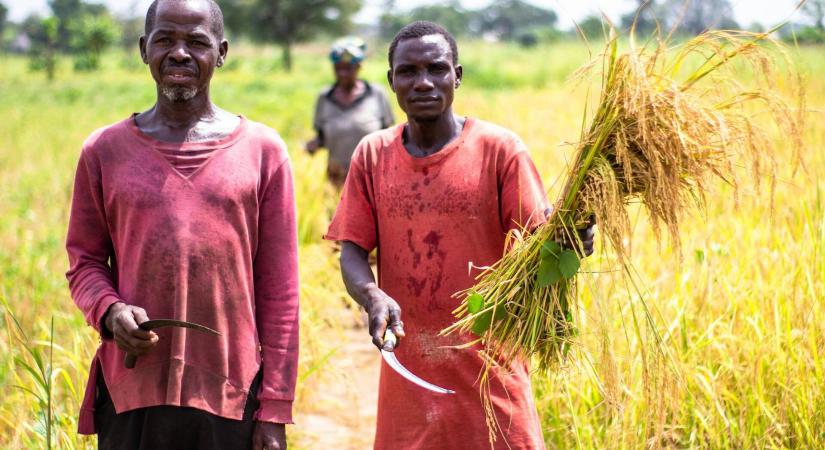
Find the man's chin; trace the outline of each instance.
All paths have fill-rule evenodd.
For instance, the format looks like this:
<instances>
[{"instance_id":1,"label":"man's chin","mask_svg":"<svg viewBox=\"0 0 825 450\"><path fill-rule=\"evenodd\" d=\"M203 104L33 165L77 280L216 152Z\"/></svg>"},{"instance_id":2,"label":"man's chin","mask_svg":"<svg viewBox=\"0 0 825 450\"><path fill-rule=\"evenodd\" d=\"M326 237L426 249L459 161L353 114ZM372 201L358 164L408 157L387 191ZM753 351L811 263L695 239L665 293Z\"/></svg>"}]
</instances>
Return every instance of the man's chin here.
<instances>
[{"instance_id":1,"label":"man's chin","mask_svg":"<svg viewBox=\"0 0 825 450\"><path fill-rule=\"evenodd\" d=\"M430 123L438 121L442 116L444 114L436 113L432 113L426 114L416 114L408 115L408 119L420 123Z\"/></svg>"},{"instance_id":2,"label":"man's chin","mask_svg":"<svg viewBox=\"0 0 825 450\"><path fill-rule=\"evenodd\" d=\"M198 92L198 88L194 87L189 87L177 85L160 85L160 93L171 102L180 103L187 102L196 96Z\"/></svg>"}]
</instances>

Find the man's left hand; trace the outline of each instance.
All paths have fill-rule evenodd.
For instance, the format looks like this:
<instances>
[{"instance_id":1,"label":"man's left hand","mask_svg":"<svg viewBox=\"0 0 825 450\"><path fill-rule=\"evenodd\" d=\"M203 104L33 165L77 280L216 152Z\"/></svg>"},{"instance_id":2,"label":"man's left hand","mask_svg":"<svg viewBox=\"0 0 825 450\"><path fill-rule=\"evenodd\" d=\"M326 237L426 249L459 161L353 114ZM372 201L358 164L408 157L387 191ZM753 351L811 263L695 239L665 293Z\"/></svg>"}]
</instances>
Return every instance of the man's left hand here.
<instances>
[{"instance_id":1,"label":"man's left hand","mask_svg":"<svg viewBox=\"0 0 825 450\"><path fill-rule=\"evenodd\" d=\"M570 236L563 232L561 233L562 237L560 243L565 248L573 250L577 252L583 251L585 255L579 255L585 257L591 255L594 251L593 247L594 243L596 218L595 215L591 215L585 227L576 229L579 242L571 242ZM548 218L552 215L553 209L548 207L544 212L546 218Z\"/></svg>"},{"instance_id":2,"label":"man's left hand","mask_svg":"<svg viewBox=\"0 0 825 450\"><path fill-rule=\"evenodd\" d=\"M571 248L576 251L584 250L584 256L590 256L593 252L595 232L595 222L596 224L595 216L591 216L586 227L577 229L578 238L582 249L579 248L579 243L575 243Z\"/></svg>"},{"instance_id":3,"label":"man's left hand","mask_svg":"<svg viewBox=\"0 0 825 450\"><path fill-rule=\"evenodd\" d=\"M287 450L285 430L285 425L275 423L256 421L253 436L253 441L252 450Z\"/></svg>"}]
</instances>

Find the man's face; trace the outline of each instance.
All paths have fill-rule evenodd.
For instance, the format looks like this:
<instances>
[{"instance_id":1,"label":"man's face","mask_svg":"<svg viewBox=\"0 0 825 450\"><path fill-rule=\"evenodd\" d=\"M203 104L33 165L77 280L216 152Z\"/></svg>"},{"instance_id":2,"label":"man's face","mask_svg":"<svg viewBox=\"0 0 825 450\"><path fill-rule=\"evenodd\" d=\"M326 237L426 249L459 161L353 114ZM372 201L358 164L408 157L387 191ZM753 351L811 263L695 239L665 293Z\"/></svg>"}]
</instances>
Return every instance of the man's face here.
<instances>
[{"instance_id":1,"label":"man's face","mask_svg":"<svg viewBox=\"0 0 825 450\"><path fill-rule=\"evenodd\" d=\"M390 84L397 97L398 104L410 120L423 121L434 121L443 115L452 105L455 90L459 85L462 74L462 66L453 64L453 56L448 42L442 35L436 34L401 41L396 48L393 57L392 66L388 74Z\"/></svg>"},{"instance_id":2,"label":"man's face","mask_svg":"<svg viewBox=\"0 0 825 450\"><path fill-rule=\"evenodd\" d=\"M336 82L345 87L350 87L354 85L357 79L360 67L360 64L356 63L340 62L334 63L334 69Z\"/></svg>"},{"instance_id":3,"label":"man's face","mask_svg":"<svg viewBox=\"0 0 825 450\"><path fill-rule=\"evenodd\" d=\"M183 2L160 2L157 8L154 27L148 35L140 38L141 57L148 66L162 94L169 100L175 102L185 102L203 92L207 92L215 67L222 65L229 45L212 31L209 5L203 1L192 0Z\"/></svg>"}]
</instances>

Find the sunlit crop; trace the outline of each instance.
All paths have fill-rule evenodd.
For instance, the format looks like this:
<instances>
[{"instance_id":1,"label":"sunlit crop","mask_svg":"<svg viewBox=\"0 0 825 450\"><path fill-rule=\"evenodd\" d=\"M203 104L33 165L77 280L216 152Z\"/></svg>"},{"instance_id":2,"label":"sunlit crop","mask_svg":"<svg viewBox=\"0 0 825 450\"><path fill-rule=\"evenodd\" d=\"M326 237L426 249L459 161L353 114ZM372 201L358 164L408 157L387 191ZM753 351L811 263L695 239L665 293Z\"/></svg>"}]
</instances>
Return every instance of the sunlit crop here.
<instances>
[{"instance_id":1,"label":"sunlit crop","mask_svg":"<svg viewBox=\"0 0 825 450\"><path fill-rule=\"evenodd\" d=\"M779 147L773 203L745 187L736 197L725 183L710 183L705 209L682 218L681 259L667 242L657 243L646 217L631 206L634 285L616 283L615 260L597 244L597 253L583 262L580 275L586 278L578 294L577 345L560 367L534 378L534 390L548 448L818 448L825 442L825 312L821 301L825 296L825 87L822 48L791 50L806 75L808 122L800 155L804 166L794 164L789 138L774 130L765 130ZM71 301L63 275L68 265L63 247L72 179L81 143L91 131L151 106L155 95L151 79L135 53L106 55L101 72L74 74L69 61L61 61L54 83L28 71L26 60L0 55L0 295L6 307L0 342L0 448L44 448L49 434L58 448L94 448L94 440L76 436L76 418L97 338ZM215 79L212 92L218 105L278 129L290 148L298 197L302 285L302 351L296 407L299 423L289 428L292 449L313 449L313 429L300 421L304 413L349 416L345 397L331 407L324 388L352 378L341 373L341 361L348 357L340 337L355 319L338 273L337 255L321 238L338 198L323 180L324 156L308 157L301 148L309 137L314 95L332 80L323 45L297 48L294 72L281 72L277 50L265 48L231 48L228 62ZM563 43L526 50L502 45L464 43L461 53L465 79L456 95L456 111L510 127L527 143L553 199L576 148L565 143L579 139L587 90L566 81L591 56L583 45ZM381 51L368 58L363 77L385 84L386 61ZM363 437L342 440L339 448L363 448ZM656 333L644 324L642 302L649 306ZM658 338L671 350L666 355L649 351ZM365 331L362 345L371 346Z\"/></svg>"}]
</instances>

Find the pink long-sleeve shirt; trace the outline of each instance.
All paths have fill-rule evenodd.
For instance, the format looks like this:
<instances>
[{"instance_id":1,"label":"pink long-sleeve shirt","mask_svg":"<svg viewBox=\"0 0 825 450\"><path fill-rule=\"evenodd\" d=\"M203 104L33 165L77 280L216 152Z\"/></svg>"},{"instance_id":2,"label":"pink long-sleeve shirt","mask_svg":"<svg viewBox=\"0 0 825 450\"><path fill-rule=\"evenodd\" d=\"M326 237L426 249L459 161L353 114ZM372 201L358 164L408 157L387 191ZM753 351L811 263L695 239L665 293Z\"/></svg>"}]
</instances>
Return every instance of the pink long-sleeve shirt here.
<instances>
[{"instance_id":1,"label":"pink long-sleeve shirt","mask_svg":"<svg viewBox=\"0 0 825 450\"><path fill-rule=\"evenodd\" d=\"M298 346L298 295L297 234L292 176L286 148L276 131L243 118L233 134L221 140L192 143L171 143L154 140L140 131L133 117L94 132L83 146L76 174L67 240L70 268L67 274L72 297L90 325L101 332L102 342L92 363L79 423L79 433L94 434L93 411L96 375L101 371L117 412L158 405L192 406L226 418L241 419L250 386L260 368L263 374L256 420L292 424L291 411L297 372ZM156 330L160 340L151 352L138 358L135 369L124 369L124 354L101 327L101 320L110 305L118 301L144 308L150 318L171 318L196 322L221 332L220 338L190 329L168 328Z\"/></svg>"}]
</instances>

